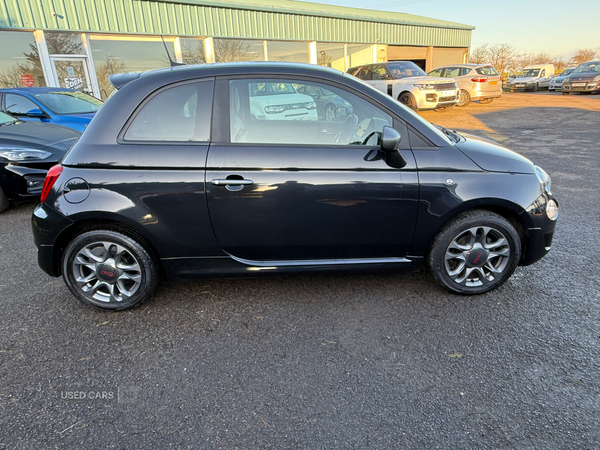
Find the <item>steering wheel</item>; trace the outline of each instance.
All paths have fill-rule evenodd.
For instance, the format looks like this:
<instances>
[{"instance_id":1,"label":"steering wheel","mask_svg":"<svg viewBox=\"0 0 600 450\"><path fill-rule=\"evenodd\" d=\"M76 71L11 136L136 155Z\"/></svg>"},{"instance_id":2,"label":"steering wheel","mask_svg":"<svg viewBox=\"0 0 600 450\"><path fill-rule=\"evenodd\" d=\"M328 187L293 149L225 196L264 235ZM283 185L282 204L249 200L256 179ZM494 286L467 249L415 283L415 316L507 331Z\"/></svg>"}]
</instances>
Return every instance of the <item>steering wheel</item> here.
<instances>
[{"instance_id":1,"label":"steering wheel","mask_svg":"<svg viewBox=\"0 0 600 450\"><path fill-rule=\"evenodd\" d=\"M353 114L349 114L344 121L338 130L333 140L333 143L347 144L350 140L354 133L358 123L358 117Z\"/></svg>"}]
</instances>

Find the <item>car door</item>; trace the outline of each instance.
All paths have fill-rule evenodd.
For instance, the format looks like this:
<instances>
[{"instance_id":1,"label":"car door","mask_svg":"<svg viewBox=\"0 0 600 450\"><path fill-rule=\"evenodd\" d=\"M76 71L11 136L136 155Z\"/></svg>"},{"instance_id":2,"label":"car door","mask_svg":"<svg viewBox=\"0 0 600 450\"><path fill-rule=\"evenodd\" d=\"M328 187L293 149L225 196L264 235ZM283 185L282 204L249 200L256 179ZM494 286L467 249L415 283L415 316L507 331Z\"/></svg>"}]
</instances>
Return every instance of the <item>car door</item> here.
<instances>
[{"instance_id":1,"label":"car door","mask_svg":"<svg viewBox=\"0 0 600 450\"><path fill-rule=\"evenodd\" d=\"M418 182L414 158L410 150L404 124L357 93L310 79L278 78L247 79L225 78L217 81L213 138L207 158L206 185L207 204L215 235L222 249L235 258L251 261L334 260L357 258L403 257L411 244L417 212ZM343 122L324 121L314 117L309 120L298 120L303 109L310 106L311 96L298 97L297 104L280 105L275 98L265 99L263 103L284 108L290 114L273 120L255 117L250 111L252 85L258 83L291 83L303 92L305 87L326 89L351 104L352 112ZM402 154L408 162L403 169L388 166L376 141L385 125L393 126L404 134L400 144Z\"/></svg>"}]
</instances>

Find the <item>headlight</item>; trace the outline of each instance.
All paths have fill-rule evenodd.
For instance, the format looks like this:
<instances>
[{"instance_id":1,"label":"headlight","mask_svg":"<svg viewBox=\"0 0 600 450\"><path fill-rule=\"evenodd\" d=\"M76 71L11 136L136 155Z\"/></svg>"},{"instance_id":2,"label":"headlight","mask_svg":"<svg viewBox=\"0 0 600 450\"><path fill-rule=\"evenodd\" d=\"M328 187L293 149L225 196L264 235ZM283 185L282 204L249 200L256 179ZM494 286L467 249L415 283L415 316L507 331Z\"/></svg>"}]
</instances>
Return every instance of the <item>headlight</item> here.
<instances>
[{"instance_id":1,"label":"headlight","mask_svg":"<svg viewBox=\"0 0 600 450\"><path fill-rule=\"evenodd\" d=\"M565 83L569 83L570 81L571 80L567 77L563 80L563 84Z\"/></svg>"},{"instance_id":2,"label":"headlight","mask_svg":"<svg viewBox=\"0 0 600 450\"><path fill-rule=\"evenodd\" d=\"M421 90L431 90L435 89L435 85L431 84L415 84L413 85Z\"/></svg>"},{"instance_id":3,"label":"headlight","mask_svg":"<svg viewBox=\"0 0 600 450\"><path fill-rule=\"evenodd\" d=\"M22 148L0 148L0 156L11 161L27 161L42 160L46 159L52 155L52 153L46 151Z\"/></svg>"},{"instance_id":4,"label":"headlight","mask_svg":"<svg viewBox=\"0 0 600 450\"><path fill-rule=\"evenodd\" d=\"M595 77L591 80L594 82L600 81L600 75Z\"/></svg>"},{"instance_id":5,"label":"headlight","mask_svg":"<svg viewBox=\"0 0 600 450\"><path fill-rule=\"evenodd\" d=\"M551 194L551 179L549 175L541 168L537 166L534 166L535 170L536 177L537 177L544 190L549 194Z\"/></svg>"}]
</instances>

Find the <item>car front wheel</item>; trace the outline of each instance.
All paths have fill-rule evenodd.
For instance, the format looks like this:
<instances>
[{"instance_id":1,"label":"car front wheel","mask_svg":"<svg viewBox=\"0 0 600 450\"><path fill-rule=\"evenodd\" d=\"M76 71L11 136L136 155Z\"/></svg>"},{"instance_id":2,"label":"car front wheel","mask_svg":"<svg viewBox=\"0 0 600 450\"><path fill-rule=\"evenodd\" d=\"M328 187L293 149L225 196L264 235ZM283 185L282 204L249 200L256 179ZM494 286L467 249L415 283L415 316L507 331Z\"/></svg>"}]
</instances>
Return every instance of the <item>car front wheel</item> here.
<instances>
[{"instance_id":1,"label":"car front wheel","mask_svg":"<svg viewBox=\"0 0 600 450\"><path fill-rule=\"evenodd\" d=\"M73 239L64 252L62 262L63 279L73 295L85 304L102 309L115 310L129 309L148 299L158 283L159 275L157 266L150 254L139 242L126 235L110 230L92 230L79 235Z\"/></svg>"},{"instance_id":2,"label":"car front wheel","mask_svg":"<svg viewBox=\"0 0 600 450\"><path fill-rule=\"evenodd\" d=\"M429 267L437 282L451 291L460 294L479 294L487 292L499 286L509 278L516 268L521 256L520 239L513 225L500 215L487 211L471 211L460 214L443 227L434 240L429 255Z\"/></svg>"},{"instance_id":3,"label":"car front wheel","mask_svg":"<svg viewBox=\"0 0 600 450\"><path fill-rule=\"evenodd\" d=\"M418 111L418 109L416 100L412 94L408 92L405 92L398 97L398 101L411 109L415 111Z\"/></svg>"}]
</instances>

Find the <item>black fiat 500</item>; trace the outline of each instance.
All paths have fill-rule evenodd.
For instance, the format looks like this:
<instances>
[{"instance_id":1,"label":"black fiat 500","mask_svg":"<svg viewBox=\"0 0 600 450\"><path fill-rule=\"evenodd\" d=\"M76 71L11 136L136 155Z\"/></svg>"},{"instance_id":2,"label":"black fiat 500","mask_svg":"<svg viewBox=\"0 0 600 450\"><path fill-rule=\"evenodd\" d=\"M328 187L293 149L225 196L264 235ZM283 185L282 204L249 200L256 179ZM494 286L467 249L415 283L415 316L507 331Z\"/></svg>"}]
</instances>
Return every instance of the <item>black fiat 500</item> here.
<instances>
[{"instance_id":1,"label":"black fiat 500","mask_svg":"<svg viewBox=\"0 0 600 450\"><path fill-rule=\"evenodd\" d=\"M481 294L505 283L518 265L531 265L550 251L558 210L547 174L524 157L486 141L433 126L395 100L347 74L325 68L301 64L235 63L171 68L138 74L113 75L111 81L118 90L105 104L63 160L49 171L43 189L42 202L33 213L33 229L40 267L51 276L62 276L71 292L84 303L106 309L126 309L148 299L162 276L177 278L231 276L330 270L412 269L426 263L438 283L457 294ZM319 88L346 101L348 114L342 121L332 121L317 114L315 100L305 93Z\"/></svg>"}]
</instances>

